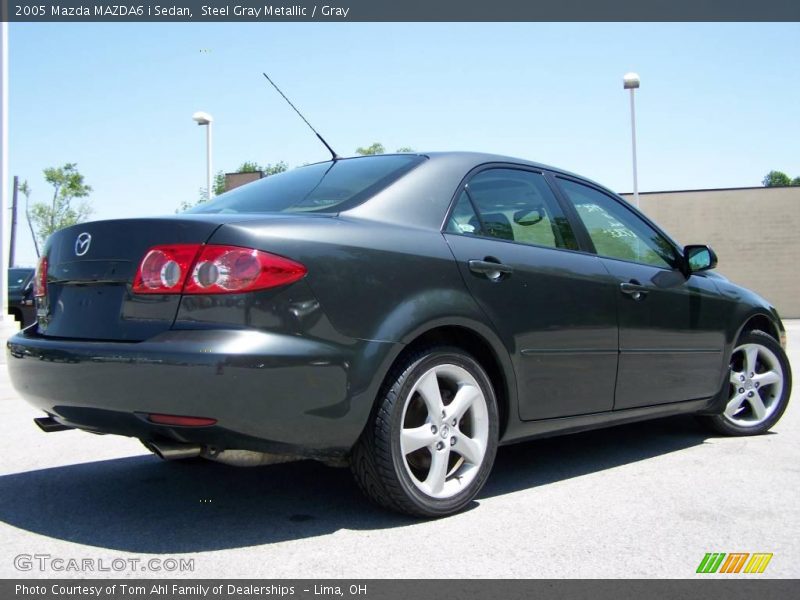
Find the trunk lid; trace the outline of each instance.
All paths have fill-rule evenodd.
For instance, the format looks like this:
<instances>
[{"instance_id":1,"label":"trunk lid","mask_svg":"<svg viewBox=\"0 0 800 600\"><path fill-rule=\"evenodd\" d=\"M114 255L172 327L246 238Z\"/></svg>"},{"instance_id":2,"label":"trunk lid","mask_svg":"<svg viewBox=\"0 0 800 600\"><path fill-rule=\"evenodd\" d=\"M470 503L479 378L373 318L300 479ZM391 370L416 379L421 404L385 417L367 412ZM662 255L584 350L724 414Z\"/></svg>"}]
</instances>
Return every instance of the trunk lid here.
<instances>
[{"instance_id":1,"label":"trunk lid","mask_svg":"<svg viewBox=\"0 0 800 600\"><path fill-rule=\"evenodd\" d=\"M220 225L229 220L222 215L181 215L174 217L102 221L87 223L60 230L50 237L45 251L48 261L47 295L39 300L37 310L39 334L50 337L123 341L141 341L170 328L175 318L180 302L180 295L132 295L131 284L141 261L152 246L163 244L204 243Z\"/></svg>"}]
</instances>

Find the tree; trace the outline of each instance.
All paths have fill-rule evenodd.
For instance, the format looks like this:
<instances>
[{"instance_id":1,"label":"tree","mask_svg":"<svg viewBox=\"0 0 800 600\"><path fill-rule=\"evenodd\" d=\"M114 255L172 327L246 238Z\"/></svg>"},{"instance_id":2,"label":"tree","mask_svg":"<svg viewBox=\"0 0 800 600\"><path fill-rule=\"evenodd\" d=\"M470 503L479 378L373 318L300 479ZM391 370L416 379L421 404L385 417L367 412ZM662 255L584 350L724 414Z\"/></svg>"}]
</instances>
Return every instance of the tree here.
<instances>
[{"instance_id":1,"label":"tree","mask_svg":"<svg viewBox=\"0 0 800 600\"><path fill-rule=\"evenodd\" d=\"M79 204L73 204L73 200L87 197L93 189L84 182L84 176L78 171L76 163L67 163L61 167L50 167L43 171L46 181L53 186L53 196L50 202L34 202L28 213L31 226L34 231L34 238L39 246L43 246L48 237L56 231L85 221L93 213L92 208L88 202L84 201ZM25 186L27 191L26 198L31 193L26 181Z\"/></svg>"},{"instance_id":2,"label":"tree","mask_svg":"<svg viewBox=\"0 0 800 600\"><path fill-rule=\"evenodd\" d=\"M356 153L363 156L385 154L385 147L380 142L376 142L371 145L367 147L360 147L356 149Z\"/></svg>"},{"instance_id":3,"label":"tree","mask_svg":"<svg viewBox=\"0 0 800 600\"><path fill-rule=\"evenodd\" d=\"M800 186L800 176L793 178L791 185L794 186Z\"/></svg>"},{"instance_id":4,"label":"tree","mask_svg":"<svg viewBox=\"0 0 800 600\"><path fill-rule=\"evenodd\" d=\"M384 145L378 142L376 142L369 146L357 148L355 152L360 155L364 156L371 155L378 155L386 153ZM397 149L395 153L412 153L416 151L412 148L404 146Z\"/></svg>"},{"instance_id":5,"label":"tree","mask_svg":"<svg viewBox=\"0 0 800 600\"><path fill-rule=\"evenodd\" d=\"M30 203L31 188L26 180L20 184L18 189L25 197L25 212L26 218L32 238L37 258L39 258L40 254L39 245L33 224L31 220Z\"/></svg>"},{"instance_id":6,"label":"tree","mask_svg":"<svg viewBox=\"0 0 800 600\"><path fill-rule=\"evenodd\" d=\"M258 169L263 173L265 177L277 174L284 172L288 170L288 166L284 161L280 161L273 165L268 163L267 165Z\"/></svg>"},{"instance_id":7,"label":"tree","mask_svg":"<svg viewBox=\"0 0 800 600\"><path fill-rule=\"evenodd\" d=\"M797 185L790 179L790 177L783 172L772 170L762 179L762 184L766 187ZM796 182L800 178L796 178Z\"/></svg>"},{"instance_id":8,"label":"tree","mask_svg":"<svg viewBox=\"0 0 800 600\"><path fill-rule=\"evenodd\" d=\"M220 170L215 174L213 185L214 195L217 196L225 192L225 175L224 171ZM198 202L198 204L209 200L208 195L205 190L201 189L201 197Z\"/></svg>"}]
</instances>

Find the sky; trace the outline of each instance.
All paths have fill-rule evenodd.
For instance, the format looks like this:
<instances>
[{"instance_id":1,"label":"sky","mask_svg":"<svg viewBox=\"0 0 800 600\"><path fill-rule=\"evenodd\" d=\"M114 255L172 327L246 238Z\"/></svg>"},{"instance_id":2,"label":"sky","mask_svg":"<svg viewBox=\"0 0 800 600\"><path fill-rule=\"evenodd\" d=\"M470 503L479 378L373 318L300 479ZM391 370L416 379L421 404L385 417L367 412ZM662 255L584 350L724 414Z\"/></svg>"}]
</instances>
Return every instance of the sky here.
<instances>
[{"instance_id":1,"label":"sky","mask_svg":"<svg viewBox=\"0 0 800 600\"><path fill-rule=\"evenodd\" d=\"M475 150L515 156L572 170L622 193L632 190L630 104L621 77L630 70L639 73L642 83L636 94L639 191L757 186L772 168L800 177L800 85L795 62L800 53L800 24L641 24L453 23L59 24L12 23L9 27L9 170L32 187L31 201L47 201L52 193L42 174L43 169L74 161L92 189L93 219L123 218L174 213L183 200L195 200L206 183L206 130L192 122L191 115L200 109L213 115L213 170L234 171L243 161L286 162L292 167L329 158L327 151L260 74L265 70L341 156L354 154L356 148L380 141L389 151L408 146L418 151ZM22 212L18 224L17 265L34 265L35 255Z\"/></svg>"}]
</instances>

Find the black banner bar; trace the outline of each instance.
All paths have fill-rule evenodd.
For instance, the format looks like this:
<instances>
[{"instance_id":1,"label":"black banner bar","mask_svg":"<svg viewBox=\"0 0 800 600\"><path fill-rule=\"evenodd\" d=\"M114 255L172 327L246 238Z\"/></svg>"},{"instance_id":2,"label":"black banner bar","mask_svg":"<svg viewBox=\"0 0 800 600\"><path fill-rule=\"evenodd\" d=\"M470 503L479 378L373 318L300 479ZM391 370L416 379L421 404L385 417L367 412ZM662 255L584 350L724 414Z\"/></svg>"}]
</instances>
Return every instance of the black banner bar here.
<instances>
[{"instance_id":1,"label":"black banner bar","mask_svg":"<svg viewBox=\"0 0 800 600\"><path fill-rule=\"evenodd\" d=\"M277 598L328 600L354 599L385 600L483 599L524 600L620 600L629 598L655 600L716 600L781 600L794 596L798 588L798 580L778 580L756 579L734 576L726 578L687 580L356 580L228 580L174 580L143 579L95 580L90 579L56 580L0 580L0 596L5 600L29 598L39 600L225 600Z\"/></svg>"},{"instance_id":2,"label":"black banner bar","mask_svg":"<svg viewBox=\"0 0 800 600\"><path fill-rule=\"evenodd\" d=\"M444 22L579 21L584 22L711 21L800 21L800 1L796 0L607 0L332 0L328 3L315 0L288 0L284 3L273 3L269 0L159 0L155 1L131 0L125 3L101 2L90 0L0 0L3 4L2 19L11 22L291 22L303 21L324 22L378 22L401 21Z\"/></svg>"}]
</instances>

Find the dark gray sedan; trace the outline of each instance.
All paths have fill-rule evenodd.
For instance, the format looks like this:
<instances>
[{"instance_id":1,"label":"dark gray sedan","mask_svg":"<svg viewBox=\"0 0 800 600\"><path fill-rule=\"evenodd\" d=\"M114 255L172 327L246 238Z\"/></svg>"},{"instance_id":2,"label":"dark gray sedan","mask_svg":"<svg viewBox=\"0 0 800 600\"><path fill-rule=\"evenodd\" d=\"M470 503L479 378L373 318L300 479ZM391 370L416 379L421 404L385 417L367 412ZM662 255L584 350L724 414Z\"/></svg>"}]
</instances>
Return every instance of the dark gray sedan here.
<instances>
[{"instance_id":1,"label":"dark gray sedan","mask_svg":"<svg viewBox=\"0 0 800 600\"><path fill-rule=\"evenodd\" d=\"M33 287L32 282L35 270L32 268L13 267L8 269L8 294L7 298L8 308L8 314L14 317L15 321L19 322L22 328L26 327L32 324L35 319L35 310L33 298Z\"/></svg>"},{"instance_id":2,"label":"dark gray sedan","mask_svg":"<svg viewBox=\"0 0 800 600\"><path fill-rule=\"evenodd\" d=\"M490 473L498 444L676 414L695 413L718 433L754 435L772 428L786 408L792 384L783 327L774 307L758 296L711 272L717 258L707 245L681 247L613 192L574 174L522 160L473 152L363 156L309 165L238 188L184 214L162 218L100 221L64 229L50 237L36 275L37 323L9 340L9 371L20 394L47 414L36 421L45 432L71 428L136 437L163 459L201 457L237 465L258 465L307 458L349 465L365 493L386 507L417 515L440 516L462 509L479 491Z\"/></svg>"}]
</instances>

